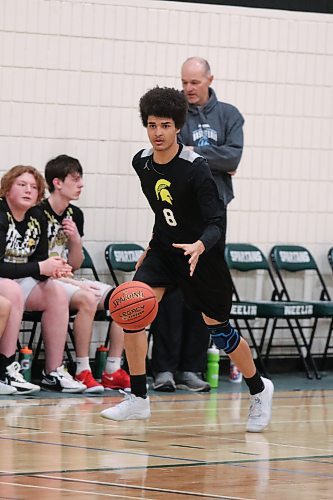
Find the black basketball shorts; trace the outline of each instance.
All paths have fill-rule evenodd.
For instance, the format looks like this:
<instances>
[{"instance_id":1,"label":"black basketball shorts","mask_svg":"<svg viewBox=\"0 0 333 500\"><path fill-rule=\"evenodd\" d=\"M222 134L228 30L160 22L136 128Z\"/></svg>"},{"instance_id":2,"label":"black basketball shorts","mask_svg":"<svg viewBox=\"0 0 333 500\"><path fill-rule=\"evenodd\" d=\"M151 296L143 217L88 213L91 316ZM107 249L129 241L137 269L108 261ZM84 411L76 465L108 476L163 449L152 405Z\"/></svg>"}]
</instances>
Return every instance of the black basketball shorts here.
<instances>
[{"instance_id":1,"label":"black basketball shorts","mask_svg":"<svg viewBox=\"0 0 333 500\"><path fill-rule=\"evenodd\" d=\"M135 274L133 279L144 282L152 287L173 288L180 288L183 294L185 302L190 308L201 312L211 318L221 322L229 319L232 297L232 285L229 270L224 259L223 251L215 247L213 249L200 255L194 274L190 278L190 267L188 261L189 256L184 256L183 252L166 251L159 249L151 248L148 252L142 264Z\"/></svg>"}]
</instances>

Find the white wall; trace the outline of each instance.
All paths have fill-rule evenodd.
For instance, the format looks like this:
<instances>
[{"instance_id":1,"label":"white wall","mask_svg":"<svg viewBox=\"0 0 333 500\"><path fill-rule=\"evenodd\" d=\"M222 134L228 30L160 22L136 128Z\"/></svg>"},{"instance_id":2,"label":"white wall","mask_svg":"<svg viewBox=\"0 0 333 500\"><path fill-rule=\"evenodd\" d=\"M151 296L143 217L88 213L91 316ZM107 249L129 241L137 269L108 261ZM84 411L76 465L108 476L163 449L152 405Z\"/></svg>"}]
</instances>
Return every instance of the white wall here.
<instances>
[{"instance_id":1,"label":"white wall","mask_svg":"<svg viewBox=\"0 0 333 500\"><path fill-rule=\"evenodd\" d=\"M304 244L312 250L330 283L332 279L326 256L328 248L333 245L333 206L332 202L333 170L333 17L328 15L149 0L0 0L0 172L18 163L31 164L41 169L49 158L64 153L79 157L85 171L85 189L80 205L86 213L85 243L102 273L107 274L103 256L104 246L111 241L134 241L145 245L150 235L152 217L131 167L131 156L148 142L138 116L138 100L145 91L157 84L180 87L180 65L187 56L198 55L209 60L215 77L214 87L220 99L235 104L246 118L244 156L234 183L236 197L230 206L228 240L257 243L266 253L273 244L280 242Z\"/></svg>"}]
</instances>

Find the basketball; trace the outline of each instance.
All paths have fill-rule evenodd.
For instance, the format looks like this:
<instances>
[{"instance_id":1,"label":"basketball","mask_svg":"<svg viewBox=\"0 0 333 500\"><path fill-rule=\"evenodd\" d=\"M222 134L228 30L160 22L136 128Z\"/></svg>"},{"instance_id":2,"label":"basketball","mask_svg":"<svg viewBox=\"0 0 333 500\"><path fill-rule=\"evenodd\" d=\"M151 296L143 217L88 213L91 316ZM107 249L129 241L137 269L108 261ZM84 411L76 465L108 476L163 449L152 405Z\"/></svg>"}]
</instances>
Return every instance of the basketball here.
<instances>
[{"instance_id":1,"label":"basketball","mask_svg":"<svg viewBox=\"0 0 333 500\"><path fill-rule=\"evenodd\" d=\"M151 287L143 282L135 281L130 281L122 284L115 289L110 298L109 304L109 308L112 319L120 326L128 330L138 330L143 329L149 325L156 317L158 309L158 301Z\"/></svg>"}]
</instances>

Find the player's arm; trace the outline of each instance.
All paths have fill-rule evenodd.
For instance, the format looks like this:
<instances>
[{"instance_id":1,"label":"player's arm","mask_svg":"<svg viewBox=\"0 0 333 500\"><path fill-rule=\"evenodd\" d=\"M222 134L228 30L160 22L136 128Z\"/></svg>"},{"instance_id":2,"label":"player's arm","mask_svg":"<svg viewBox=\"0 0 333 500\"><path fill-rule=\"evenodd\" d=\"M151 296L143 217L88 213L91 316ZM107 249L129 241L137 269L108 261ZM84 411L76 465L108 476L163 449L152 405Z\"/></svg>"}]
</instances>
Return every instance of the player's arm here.
<instances>
[{"instance_id":1,"label":"player's arm","mask_svg":"<svg viewBox=\"0 0 333 500\"><path fill-rule=\"evenodd\" d=\"M39 274L39 268L38 263L31 262L18 264L9 262L5 262L6 246L6 240L8 228L8 222L6 214L3 212L0 213L0 277L5 278L15 279L30 276L38 278Z\"/></svg>"},{"instance_id":2,"label":"player's arm","mask_svg":"<svg viewBox=\"0 0 333 500\"><path fill-rule=\"evenodd\" d=\"M68 239L67 247L68 253L67 260L69 265L75 270L79 269L84 259L82 241L84 220L82 211L76 208L74 219L69 217L64 219L62 223L63 230Z\"/></svg>"}]
</instances>

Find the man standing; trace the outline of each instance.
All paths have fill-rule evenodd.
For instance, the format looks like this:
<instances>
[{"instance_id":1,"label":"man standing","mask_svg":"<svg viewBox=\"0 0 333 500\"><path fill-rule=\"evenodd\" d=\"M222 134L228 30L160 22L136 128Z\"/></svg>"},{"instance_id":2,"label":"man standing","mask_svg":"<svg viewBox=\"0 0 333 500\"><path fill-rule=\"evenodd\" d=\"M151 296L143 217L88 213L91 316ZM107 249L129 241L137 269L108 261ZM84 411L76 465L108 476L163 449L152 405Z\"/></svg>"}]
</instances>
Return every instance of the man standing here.
<instances>
[{"instance_id":1,"label":"man standing","mask_svg":"<svg viewBox=\"0 0 333 500\"><path fill-rule=\"evenodd\" d=\"M190 57L183 64L181 70L182 87L189 106L186 121L178 136L179 140L189 148L206 158L218 188L219 194L225 205L225 231L227 226L227 206L234 197L232 181L232 177L236 172L241 159L243 148L243 130L244 118L235 106L219 101L214 91L211 87L214 77L211 73L210 65L205 59L198 57ZM231 361L229 381L236 383L242 381L242 374Z\"/></svg>"},{"instance_id":2,"label":"man standing","mask_svg":"<svg viewBox=\"0 0 333 500\"><path fill-rule=\"evenodd\" d=\"M243 148L243 127L244 121L243 117L236 107L218 100L214 91L210 86L214 79L207 61L198 57L190 57L183 63L181 73L182 84L184 93L189 105L186 121L178 136L180 142L207 159L210 168L218 188L219 193L226 206L233 198L232 177L236 172L241 159Z\"/></svg>"}]
</instances>

